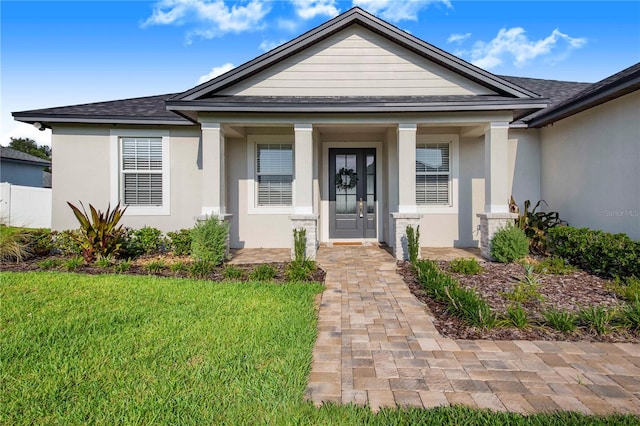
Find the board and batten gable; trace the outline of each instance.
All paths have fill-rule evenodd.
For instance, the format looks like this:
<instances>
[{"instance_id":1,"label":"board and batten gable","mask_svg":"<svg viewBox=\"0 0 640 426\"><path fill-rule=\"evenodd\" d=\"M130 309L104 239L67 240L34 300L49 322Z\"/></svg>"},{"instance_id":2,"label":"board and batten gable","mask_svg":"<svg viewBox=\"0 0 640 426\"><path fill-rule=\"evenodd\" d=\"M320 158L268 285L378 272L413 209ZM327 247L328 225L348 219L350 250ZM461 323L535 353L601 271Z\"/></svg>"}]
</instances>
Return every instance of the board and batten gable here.
<instances>
[{"instance_id":1,"label":"board and batten gable","mask_svg":"<svg viewBox=\"0 0 640 426\"><path fill-rule=\"evenodd\" d=\"M217 93L224 96L428 96L451 95L495 95L493 91L437 64L359 25L353 25L284 60L259 73Z\"/></svg>"}]
</instances>

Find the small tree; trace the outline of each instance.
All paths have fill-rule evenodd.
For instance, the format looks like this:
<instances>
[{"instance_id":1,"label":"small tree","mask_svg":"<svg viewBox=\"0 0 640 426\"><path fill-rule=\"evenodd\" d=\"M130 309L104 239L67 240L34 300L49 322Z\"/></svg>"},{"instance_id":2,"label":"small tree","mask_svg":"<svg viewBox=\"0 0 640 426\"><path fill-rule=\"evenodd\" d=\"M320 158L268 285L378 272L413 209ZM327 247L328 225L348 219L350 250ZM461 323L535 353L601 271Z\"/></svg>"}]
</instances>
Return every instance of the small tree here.
<instances>
[{"instance_id":1,"label":"small tree","mask_svg":"<svg viewBox=\"0 0 640 426\"><path fill-rule=\"evenodd\" d=\"M10 142L8 146L13 149L41 158L48 160L52 159L51 158L51 147L44 145L38 145L33 139L27 138L15 138L11 137Z\"/></svg>"}]
</instances>

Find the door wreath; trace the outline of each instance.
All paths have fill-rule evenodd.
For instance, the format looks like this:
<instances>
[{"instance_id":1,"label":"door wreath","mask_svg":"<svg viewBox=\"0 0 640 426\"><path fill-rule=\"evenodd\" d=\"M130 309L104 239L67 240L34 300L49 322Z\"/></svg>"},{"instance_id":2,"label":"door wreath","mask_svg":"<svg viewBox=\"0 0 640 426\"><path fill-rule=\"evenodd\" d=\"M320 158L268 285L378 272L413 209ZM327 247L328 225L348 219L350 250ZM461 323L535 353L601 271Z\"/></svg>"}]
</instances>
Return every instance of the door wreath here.
<instances>
[{"instance_id":1,"label":"door wreath","mask_svg":"<svg viewBox=\"0 0 640 426\"><path fill-rule=\"evenodd\" d=\"M340 190L345 190L354 188L357 184L358 180L357 173L352 169L348 169L344 167L339 170L340 171L336 174L336 178L335 180L336 184L336 188Z\"/></svg>"}]
</instances>

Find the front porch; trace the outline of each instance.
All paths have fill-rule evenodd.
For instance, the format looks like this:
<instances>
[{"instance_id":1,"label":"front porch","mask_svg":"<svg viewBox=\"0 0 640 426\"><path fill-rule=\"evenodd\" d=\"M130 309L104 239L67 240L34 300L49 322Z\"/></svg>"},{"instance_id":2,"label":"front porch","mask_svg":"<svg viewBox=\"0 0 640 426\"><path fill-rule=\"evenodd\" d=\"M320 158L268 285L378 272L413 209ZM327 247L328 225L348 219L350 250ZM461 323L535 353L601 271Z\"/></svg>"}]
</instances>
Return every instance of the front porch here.
<instances>
[{"instance_id":1,"label":"front porch","mask_svg":"<svg viewBox=\"0 0 640 426\"><path fill-rule=\"evenodd\" d=\"M481 247L483 256L488 257L488 244L494 232L509 219L508 206L513 171L509 158L508 134L511 112L470 113L434 113L427 116L389 114L382 117L362 116L307 116L305 122L287 123L282 120L251 115L235 118L202 115L202 215L216 215L231 222L230 248L293 248L292 229L306 228L307 232L307 256L315 258L318 245L336 242L370 242L385 243L392 247L397 259L406 259L405 226L421 227L421 246L460 248Z\"/></svg>"}]
</instances>

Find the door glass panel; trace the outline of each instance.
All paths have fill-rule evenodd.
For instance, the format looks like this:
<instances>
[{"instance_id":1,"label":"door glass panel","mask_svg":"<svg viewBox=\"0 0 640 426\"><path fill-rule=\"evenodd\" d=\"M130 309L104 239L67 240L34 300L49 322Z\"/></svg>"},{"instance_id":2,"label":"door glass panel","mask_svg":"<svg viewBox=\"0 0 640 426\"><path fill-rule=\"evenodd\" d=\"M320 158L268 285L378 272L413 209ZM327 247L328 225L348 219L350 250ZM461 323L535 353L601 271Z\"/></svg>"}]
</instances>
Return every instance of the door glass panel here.
<instances>
[{"instance_id":1,"label":"door glass panel","mask_svg":"<svg viewBox=\"0 0 640 426\"><path fill-rule=\"evenodd\" d=\"M335 176L336 190L336 214L356 214L357 202L357 163L355 154L338 154L336 157Z\"/></svg>"},{"instance_id":2,"label":"door glass panel","mask_svg":"<svg viewBox=\"0 0 640 426\"><path fill-rule=\"evenodd\" d=\"M366 159L366 186L367 212L369 214L375 213L375 158L373 154L367 154Z\"/></svg>"}]
</instances>

